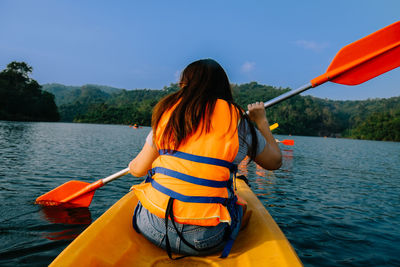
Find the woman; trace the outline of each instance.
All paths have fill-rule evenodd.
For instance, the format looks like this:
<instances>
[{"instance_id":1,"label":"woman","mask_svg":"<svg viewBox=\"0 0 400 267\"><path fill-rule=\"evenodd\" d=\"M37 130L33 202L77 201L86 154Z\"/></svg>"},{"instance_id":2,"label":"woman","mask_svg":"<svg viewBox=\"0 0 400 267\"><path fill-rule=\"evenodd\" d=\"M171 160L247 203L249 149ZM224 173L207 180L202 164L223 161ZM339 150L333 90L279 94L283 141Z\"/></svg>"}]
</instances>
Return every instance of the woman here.
<instances>
[{"instance_id":1,"label":"woman","mask_svg":"<svg viewBox=\"0 0 400 267\"><path fill-rule=\"evenodd\" d=\"M152 129L142 150L129 165L131 175L142 177L148 172L146 182L132 187L139 200L133 220L135 229L156 245L165 249L171 259L171 252L187 255L207 255L223 250L221 257L226 257L239 231L246 204L235 196L234 188L237 166L247 155L258 164L264 168L272 170L281 167L281 152L270 131L263 103L259 102L248 105L249 117L243 111L233 100L229 81L223 68L213 60L207 59L194 62L187 66L181 75L180 90L162 99L154 108L152 119ZM250 119L257 125L258 130L251 124Z\"/></svg>"}]
</instances>

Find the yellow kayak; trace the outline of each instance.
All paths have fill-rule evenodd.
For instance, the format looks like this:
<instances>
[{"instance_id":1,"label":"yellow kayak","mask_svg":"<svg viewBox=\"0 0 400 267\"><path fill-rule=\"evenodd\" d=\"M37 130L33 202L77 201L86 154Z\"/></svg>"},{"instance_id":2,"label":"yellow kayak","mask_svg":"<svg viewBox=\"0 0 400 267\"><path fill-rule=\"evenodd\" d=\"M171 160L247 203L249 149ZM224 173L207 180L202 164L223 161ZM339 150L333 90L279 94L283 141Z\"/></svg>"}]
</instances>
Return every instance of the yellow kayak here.
<instances>
[{"instance_id":1,"label":"yellow kayak","mask_svg":"<svg viewBox=\"0 0 400 267\"><path fill-rule=\"evenodd\" d=\"M132 215L138 199L132 190L116 203L82 233L52 262L50 266L171 266L175 265L182 266L272 266L276 267L281 266L303 266L296 253L278 226L259 200L244 181L237 179L238 194L248 202L248 210L252 212L248 225L239 234L228 257L224 259L219 258L220 253L205 257L188 257L178 260L170 260L164 250L152 244L141 235L135 232L132 226Z\"/></svg>"}]
</instances>

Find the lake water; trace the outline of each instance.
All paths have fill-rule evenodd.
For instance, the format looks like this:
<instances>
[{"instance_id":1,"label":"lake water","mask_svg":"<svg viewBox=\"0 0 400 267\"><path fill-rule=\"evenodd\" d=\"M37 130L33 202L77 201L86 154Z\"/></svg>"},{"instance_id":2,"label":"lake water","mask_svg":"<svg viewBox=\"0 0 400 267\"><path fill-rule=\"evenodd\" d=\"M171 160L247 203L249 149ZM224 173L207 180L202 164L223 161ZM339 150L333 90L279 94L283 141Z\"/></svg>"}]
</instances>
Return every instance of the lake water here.
<instances>
[{"instance_id":1,"label":"lake water","mask_svg":"<svg viewBox=\"0 0 400 267\"><path fill-rule=\"evenodd\" d=\"M306 266L400 266L400 143L292 136L275 136L279 139L294 139L295 146L281 146L284 157L282 169L273 172L262 170L255 165L241 166L240 171L249 178L253 189L285 234ZM92 204L88 209L67 209L43 208L33 203L36 198L63 183L72 180L93 182L125 168L130 161L139 151L150 128L132 129L127 126L56 123L28 123L0 121L0 266L46 266L81 232L127 192L132 184L138 183L142 180L128 175L115 181L96 191Z\"/></svg>"}]
</instances>

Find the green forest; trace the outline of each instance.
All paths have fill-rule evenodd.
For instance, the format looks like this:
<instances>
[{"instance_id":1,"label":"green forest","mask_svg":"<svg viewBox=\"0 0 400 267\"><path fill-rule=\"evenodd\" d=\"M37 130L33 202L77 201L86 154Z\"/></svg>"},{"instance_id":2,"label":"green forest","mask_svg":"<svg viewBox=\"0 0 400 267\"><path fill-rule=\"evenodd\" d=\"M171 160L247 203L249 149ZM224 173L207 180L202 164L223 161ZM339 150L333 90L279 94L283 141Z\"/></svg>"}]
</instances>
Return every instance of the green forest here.
<instances>
[{"instance_id":1,"label":"green forest","mask_svg":"<svg viewBox=\"0 0 400 267\"><path fill-rule=\"evenodd\" d=\"M117 124L150 126L152 110L155 104L163 97L179 89L178 84L171 84L160 90L150 89L142 89L128 90L99 85L67 86L60 84L45 84L41 86L35 81L29 78L32 68L25 63L12 62L0 74L0 120L42 121L54 121L92 123ZM277 122L281 125L273 133L280 134L338 137L375 140L400 141L400 97L395 97L384 99L373 99L354 101L340 101L298 95L267 109L267 116L271 124ZM244 108L250 103L257 101L267 101L291 89L289 88L278 88L253 82L243 84L232 84L232 89L236 102Z\"/></svg>"},{"instance_id":2,"label":"green forest","mask_svg":"<svg viewBox=\"0 0 400 267\"><path fill-rule=\"evenodd\" d=\"M38 82L30 78L29 75L32 71L32 67L23 62L16 62L14 61L7 65L6 69L0 72L0 120L29 121L59 121L59 115L57 107L54 100L54 95L46 91L41 90L41 87Z\"/></svg>"},{"instance_id":3,"label":"green forest","mask_svg":"<svg viewBox=\"0 0 400 267\"><path fill-rule=\"evenodd\" d=\"M355 101L338 101L298 95L266 110L270 123L278 122L280 126L273 133L284 134L314 136L341 137L374 140L400 141L400 96L386 99L374 99ZM152 108L161 98L179 89L177 84L171 84L160 90L141 89L131 90L126 90L96 85L87 85L79 87L73 87L57 84L45 84L43 89L54 94L56 99L62 121L91 123L130 124L137 124L150 127ZM277 88L252 82L239 85L233 83L232 88L236 102L244 108L250 103L257 101L267 101L291 89L289 88Z\"/></svg>"}]
</instances>

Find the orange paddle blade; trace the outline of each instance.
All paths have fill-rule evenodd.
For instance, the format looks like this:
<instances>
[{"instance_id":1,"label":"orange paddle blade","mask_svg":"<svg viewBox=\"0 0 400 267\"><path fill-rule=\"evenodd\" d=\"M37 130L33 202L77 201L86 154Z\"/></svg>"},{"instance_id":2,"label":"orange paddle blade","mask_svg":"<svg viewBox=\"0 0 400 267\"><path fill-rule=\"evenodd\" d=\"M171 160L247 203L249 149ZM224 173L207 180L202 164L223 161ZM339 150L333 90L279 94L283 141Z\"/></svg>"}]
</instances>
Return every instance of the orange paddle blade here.
<instances>
[{"instance_id":1,"label":"orange paddle blade","mask_svg":"<svg viewBox=\"0 0 400 267\"><path fill-rule=\"evenodd\" d=\"M328 81L346 85L357 85L400 66L400 21L399 21L344 47L338 52L325 73L311 80L312 87L315 87Z\"/></svg>"},{"instance_id":2,"label":"orange paddle blade","mask_svg":"<svg viewBox=\"0 0 400 267\"><path fill-rule=\"evenodd\" d=\"M78 207L88 207L91 202L95 192L94 190L88 191L84 190L92 185L88 183L79 181L70 181L63 184L49 192L41 196L36 199L35 203L46 206L51 206L64 205ZM72 196L82 191L86 191L85 193L75 197L72 199L68 200ZM68 201L65 201L66 198Z\"/></svg>"},{"instance_id":3,"label":"orange paddle blade","mask_svg":"<svg viewBox=\"0 0 400 267\"><path fill-rule=\"evenodd\" d=\"M278 141L281 143L285 145L293 146L294 144L294 140L284 139L286 140Z\"/></svg>"}]
</instances>

